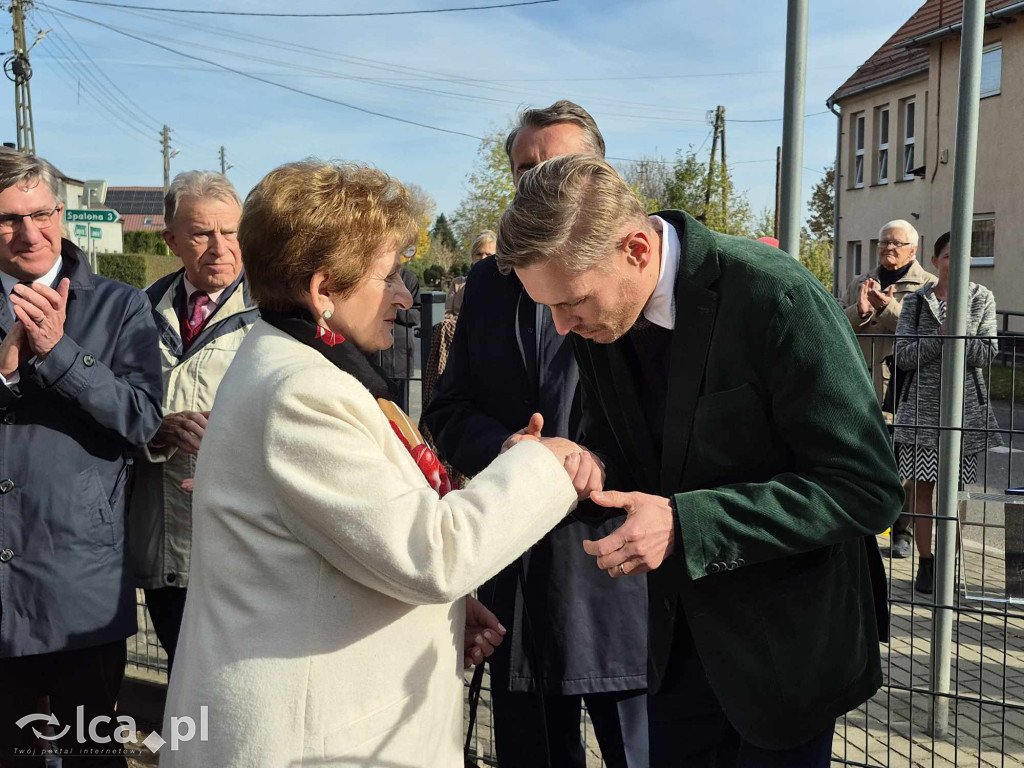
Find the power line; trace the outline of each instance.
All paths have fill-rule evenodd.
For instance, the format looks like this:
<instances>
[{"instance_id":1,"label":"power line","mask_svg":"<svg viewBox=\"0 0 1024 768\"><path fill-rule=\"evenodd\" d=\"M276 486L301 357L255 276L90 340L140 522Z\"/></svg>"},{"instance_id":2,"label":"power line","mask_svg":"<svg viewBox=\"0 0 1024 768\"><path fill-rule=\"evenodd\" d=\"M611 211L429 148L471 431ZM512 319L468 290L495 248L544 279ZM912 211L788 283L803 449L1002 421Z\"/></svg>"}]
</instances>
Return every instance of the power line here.
<instances>
[{"instance_id":1,"label":"power line","mask_svg":"<svg viewBox=\"0 0 1024 768\"><path fill-rule=\"evenodd\" d=\"M378 71L382 70L399 74L425 75L414 80L434 79L489 91L499 91L515 95L524 94L565 96L561 91L516 88L505 85L500 81L469 77L435 70L404 66L393 62L364 58L262 36L227 30L217 27L205 27L189 22L138 11L122 9L124 13L164 24L172 24L192 31L206 30L220 38L227 37L293 52L301 52L313 56ZM644 109L656 109L666 114L691 112L702 113L700 109L681 107L674 108L663 105L653 105L589 94L581 94L590 103L602 103L624 107L638 107ZM396 86L401 84L406 78L390 78L386 80L374 81ZM219 46L208 49L223 53L223 47ZM149 35L152 33L129 30L141 34ZM343 76L332 73L326 76L337 77ZM181 42L163 38L167 42ZM513 103L518 105L522 103L521 99Z\"/></svg>"},{"instance_id":2,"label":"power line","mask_svg":"<svg viewBox=\"0 0 1024 768\"><path fill-rule=\"evenodd\" d=\"M111 106L102 95L93 91L91 84L87 84L82 88L96 111L125 132L133 131L149 141L156 141L153 137L137 125L127 120L119 110ZM81 78L59 58L49 57L57 65L69 76L67 82L73 86L76 80L82 87ZM59 37L55 36L50 39L59 42ZM104 111L108 114L103 115Z\"/></svg>"},{"instance_id":3,"label":"power line","mask_svg":"<svg viewBox=\"0 0 1024 768\"><path fill-rule=\"evenodd\" d=\"M784 118L760 119L734 119L730 118L727 122L742 123L759 123L782 122ZM832 114L827 110L817 112L804 115L805 118L809 118L826 114Z\"/></svg>"},{"instance_id":4,"label":"power line","mask_svg":"<svg viewBox=\"0 0 1024 768\"><path fill-rule=\"evenodd\" d=\"M102 0L66 0L64 1L105 7L185 14L196 14L226 16L290 18L346 18L414 15L472 11L530 6L560 2L560 0L530 0L500 4L429 9L396 11L359 12L337 13L298 13L230 11L143 6L110 2Z\"/></svg>"},{"instance_id":5,"label":"power line","mask_svg":"<svg viewBox=\"0 0 1024 768\"><path fill-rule=\"evenodd\" d=\"M208 64L243 77L282 89L287 91L344 107L366 114L443 133L471 138L480 141L482 137L465 132L441 127L384 113L287 85L221 64L215 61L184 52L102 22L65 11L61 11L50 6L44 6L58 13L102 27L121 35L185 58Z\"/></svg>"},{"instance_id":6,"label":"power line","mask_svg":"<svg viewBox=\"0 0 1024 768\"><path fill-rule=\"evenodd\" d=\"M73 62L79 66L81 73L91 80L121 108L130 116L142 123L148 123L155 128L161 125L160 121L144 110L125 93L117 84L84 49L56 15L50 14L47 16L56 23L74 46L91 63L91 67L87 66L73 51L69 51L69 46L64 42L65 50L70 52ZM58 33L54 32L54 38L61 42L63 36ZM96 73L102 76L106 84L97 77Z\"/></svg>"}]
</instances>

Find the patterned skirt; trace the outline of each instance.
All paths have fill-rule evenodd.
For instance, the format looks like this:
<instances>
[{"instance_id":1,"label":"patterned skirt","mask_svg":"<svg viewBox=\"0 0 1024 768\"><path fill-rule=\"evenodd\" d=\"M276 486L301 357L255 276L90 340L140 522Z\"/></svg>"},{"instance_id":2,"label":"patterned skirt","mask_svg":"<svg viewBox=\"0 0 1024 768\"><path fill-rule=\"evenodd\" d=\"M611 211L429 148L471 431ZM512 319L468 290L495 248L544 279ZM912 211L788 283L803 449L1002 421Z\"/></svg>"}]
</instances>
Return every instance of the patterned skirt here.
<instances>
[{"instance_id":1,"label":"patterned skirt","mask_svg":"<svg viewBox=\"0 0 1024 768\"><path fill-rule=\"evenodd\" d=\"M928 482L937 482L938 476L938 451L934 448L923 446L916 446L904 443L897 443L898 465L899 474L903 480L914 480ZM976 483L977 477L978 453L965 454L962 461L960 482L964 485Z\"/></svg>"}]
</instances>

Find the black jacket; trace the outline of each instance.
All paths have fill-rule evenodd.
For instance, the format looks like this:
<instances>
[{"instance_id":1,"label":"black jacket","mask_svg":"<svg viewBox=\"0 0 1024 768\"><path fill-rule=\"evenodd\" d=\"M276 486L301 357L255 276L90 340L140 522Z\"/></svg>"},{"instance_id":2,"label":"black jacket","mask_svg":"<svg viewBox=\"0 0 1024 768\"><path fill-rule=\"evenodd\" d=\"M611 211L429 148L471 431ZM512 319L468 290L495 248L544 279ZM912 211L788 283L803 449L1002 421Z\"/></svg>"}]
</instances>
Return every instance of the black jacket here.
<instances>
[{"instance_id":1,"label":"black jacket","mask_svg":"<svg viewBox=\"0 0 1024 768\"><path fill-rule=\"evenodd\" d=\"M413 298L413 305L410 310L398 310L393 330L394 344L389 348L379 353L379 365L391 379L405 379L412 376L415 368L414 347L417 340L415 333L421 322L421 289L417 275L403 266L400 273L403 281ZM376 360L376 355L371 356Z\"/></svg>"},{"instance_id":2,"label":"black jacket","mask_svg":"<svg viewBox=\"0 0 1024 768\"><path fill-rule=\"evenodd\" d=\"M150 440L160 425L162 385L157 332L149 303L141 290L92 274L81 250L64 240L61 276L71 280L63 337L41 364L23 364L16 389L0 384L0 658L91 647L120 640L137 632L135 586L125 552L126 491L133 451ZM0 297L0 335L6 335L12 325L6 297Z\"/></svg>"},{"instance_id":3,"label":"black jacket","mask_svg":"<svg viewBox=\"0 0 1024 768\"><path fill-rule=\"evenodd\" d=\"M556 334L546 307L538 325L536 307L514 275L502 277L493 258L477 263L470 273L447 367L439 379L424 418L442 458L470 478L494 460L508 435L525 427L534 411L545 417L544 435L579 438L581 410L578 371L570 342ZM646 687L646 585L643 579L611 580L582 549L582 540L601 538L622 524L619 516L596 528L570 517L522 557L528 598L524 605L531 625L527 628L515 563L477 591L479 598L495 612L510 632L492 659L493 684L515 691L530 690L535 679L528 658L542 658L544 688L550 693L573 694L641 689Z\"/></svg>"}]
</instances>

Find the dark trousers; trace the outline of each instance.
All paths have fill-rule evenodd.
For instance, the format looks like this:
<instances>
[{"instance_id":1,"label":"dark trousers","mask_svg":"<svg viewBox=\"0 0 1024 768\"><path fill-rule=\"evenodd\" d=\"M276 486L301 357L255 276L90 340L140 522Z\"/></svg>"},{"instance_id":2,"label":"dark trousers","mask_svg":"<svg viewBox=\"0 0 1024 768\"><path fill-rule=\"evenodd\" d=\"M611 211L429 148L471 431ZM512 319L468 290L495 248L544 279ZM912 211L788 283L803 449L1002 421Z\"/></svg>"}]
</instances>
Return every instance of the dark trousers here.
<instances>
[{"instance_id":1,"label":"dark trousers","mask_svg":"<svg viewBox=\"0 0 1024 768\"><path fill-rule=\"evenodd\" d=\"M576 695L545 695L544 700L545 721L541 719L540 701L536 693L515 693L496 691L492 693L493 722L496 756L500 768L544 768L549 765L545 752L544 725L546 721L550 752L550 768L586 768L587 763L581 735L581 703L585 702L607 768L648 768L648 734L645 690L619 692Z\"/></svg>"},{"instance_id":2,"label":"dark trousers","mask_svg":"<svg viewBox=\"0 0 1024 768\"><path fill-rule=\"evenodd\" d=\"M108 754L122 748L112 737L119 727L116 718L115 707L126 665L126 640L85 649L0 659L0 768L42 768L45 762L40 753L41 746L61 750L63 768L124 768L128 765L123 754ZM44 718L39 718L19 728L15 722L28 714L47 715L41 708L49 696L49 709L56 721L49 734ZM89 728L96 717L110 717L108 722L95 726L98 742L92 743ZM57 740L40 740L33 734L33 727L44 735L60 735L68 725L68 731ZM81 705L83 709L82 719L84 744L78 742L78 709ZM94 755L82 755L89 749Z\"/></svg>"},{"instance_id":3,"label":"dark trousers","mask_svg":"<svg viewBox=\"0 0 1024 768\"><path fill-rule=\"evenodd\" d=\"M746 742L727 720L716 697L709 684L698 656L692 651L674 659L661 691L648 697L650 732L650 768L829 768L834 725L798 747L785 750L768 750Z\"/></svg>"},{"instance_id":4,"label":"dark trousers","mask_svg":"<svg viewBox=\"0 0 1024 768\"><path fill-rule=\"evenodd\" d=\"M145 589L147 605L154 629L161 644L168 656L168 675L172 669L183 616L187 589L179 587L168 587L156 589Z\"/></svg>"}]
</instances>

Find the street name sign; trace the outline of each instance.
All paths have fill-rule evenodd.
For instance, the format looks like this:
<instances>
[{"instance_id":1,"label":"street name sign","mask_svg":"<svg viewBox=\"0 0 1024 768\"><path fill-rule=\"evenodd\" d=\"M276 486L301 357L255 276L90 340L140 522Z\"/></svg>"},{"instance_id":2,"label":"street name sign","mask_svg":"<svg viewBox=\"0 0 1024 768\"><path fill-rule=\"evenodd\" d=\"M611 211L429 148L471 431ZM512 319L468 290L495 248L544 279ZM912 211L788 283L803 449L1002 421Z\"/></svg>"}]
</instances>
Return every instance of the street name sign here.
<instances>
[{"instance_id":1,"label":"street name sign","mask_svg":"<svg viewBox=\"0 0 1024 768\"><path fill-rule=\"evenodd\" d=\"M65 216L67 222L113 223L119 221L120 217L116 211L111 210L67 209Z\"/></svg>"}]
</instances>

